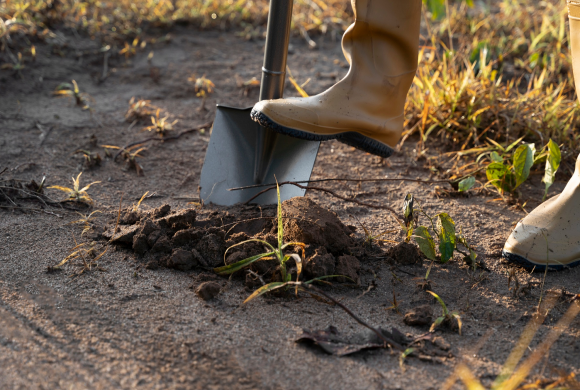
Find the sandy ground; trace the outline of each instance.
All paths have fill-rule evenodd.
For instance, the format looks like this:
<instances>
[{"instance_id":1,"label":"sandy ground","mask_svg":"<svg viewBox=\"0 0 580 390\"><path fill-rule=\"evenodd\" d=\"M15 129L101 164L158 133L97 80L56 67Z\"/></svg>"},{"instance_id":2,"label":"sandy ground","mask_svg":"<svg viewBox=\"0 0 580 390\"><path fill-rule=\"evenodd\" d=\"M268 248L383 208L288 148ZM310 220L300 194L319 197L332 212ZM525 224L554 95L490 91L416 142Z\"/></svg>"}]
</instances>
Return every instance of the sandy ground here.
<instances>
[{"instance_id":1,"label":"sandy ground","mask_svg":"<svg viewBox=\"0 0 580 390\"><path fill-rule=\"evenodd\" d=\"M525 289L517 297L508 288L508 275L512 267L499 258L503 243L524 212L482 193L458 198L445 196L435 186L411 182L355 183L332 182L323 186L358 200L400 208L405 194L412 191L427 213L449 212L490 270L473 272L457 257L446 265L435 264L431 272L432 287L452 310L459 311L464 323L462 336L450 331L437 332L451 347L451 356L434 363L409 358L401 369L398 355L385 350L366 351L340 358L294 341L303 329L323 329L332 324L347 335L361 330L360 326L337 307L306 297L262 297L241 308L240 304L249 293L241 280L221 281L223 291L213 301L201 301L190 288L199 270L184 272L163 268L151 271L128 249L111 249L99 262L100 268L74 278L80 269L77 259L57 273L47 273L47 268L60 262L80 238L81 227L68 224L79 217L71 210L51 208L52 215L0 210L0 389L216 388L319 389L437 389L463 355L479 380L490 385L534 312L540 296L540 288ZM135 203L146 190L155 195L142 202L145 209L169 203L173 208L193 207L186 203L196 200L199 177L210 132L188 134L175 141L150 143L140 162L144 177L107 157L99 167L87 169L76 150L87 149L105 156L102 144L120 146L149 136L140 131L147 123L128 124L124 119L130 97L148 99L178 121L176 131L194 127L213 119L215 102L245 107L253 104L258 97L255 89L246 96L236 84L235 73L245 80L260 76L263 41L245 41L230 33L175 30L169 43L155 44L152 64L147 63L148 50L125 62L124 58L109 59L110 75L99 84L104 59L94 42L63 35L55 42L38 46L38 62L28 64L21 79L4 70L0 75L0 171L7 168L1 179L39 180L46 175L48 185L70 185L70 178L83 170L82 183L102 181L90 189L101 224L114 219L122 193L125 205ZM326 290L371 324L419 336L429 329L404 325L402 313L426 303L438 314L440 309L432 297L418 287L415 278L424 276L429 264L393 266L380 258L361 257L360 287L336 284ZM312 179L335 177L437 179L422 160L417 160L412 139L388 162L336 142L322 143ZM309 50L303 40L293 37L289 65L299 82L312 79L305 89L310 95L324 90L347 71L338 42L321 38L318 50ZM563 372L580 373L580 320L575 319L528 379L555 378ZM373 232L398 229L387 212L350 203L310 190L306 196L336 213L345 224L358 226L357 217ZM93 114L82 110L69 100L50 96L56 86L74 78L92 98ZM546 289L579 293L580 268L546 275ZM185 80L193 73L211 78L217 87L206 103L208 110L196 110L202 102ZM540 328L527 353L534 350L570 305L563 296ZM527 211L538 205L543 191L538 174L521 188ZM542 280L544 274L531 274L514 267L522 287ZM212 220L213 205L200 208L198 220ZM491 335L476 354L468 352L485 335ZM390 310L395 292L401 313ZM562 189L565 181L554 184L551 195ZM160 70L157 82L152 78L152 65ZM63 195L56 190L47 190L52 199ZM445 152L432 145L429 154ZM23 202L24 207L39 207L35 202ZM389 238L401 241L403 237L395 232ZM296 95L289 85L287 95ZM355 235L362 240L360 226ZM373 282L376 286L363 295Z\"/></svg>"}]
</instances>

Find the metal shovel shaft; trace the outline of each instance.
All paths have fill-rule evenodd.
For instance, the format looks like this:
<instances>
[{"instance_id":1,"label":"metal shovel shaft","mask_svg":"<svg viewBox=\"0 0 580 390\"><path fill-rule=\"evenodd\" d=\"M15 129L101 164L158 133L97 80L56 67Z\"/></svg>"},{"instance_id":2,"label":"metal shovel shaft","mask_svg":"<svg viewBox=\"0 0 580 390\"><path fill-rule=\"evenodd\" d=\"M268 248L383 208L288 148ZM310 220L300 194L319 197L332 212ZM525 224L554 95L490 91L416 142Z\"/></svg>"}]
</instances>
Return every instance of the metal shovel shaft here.
<instances>
[{"instance_id":1,"label":"metal shovel shaft","mask_svg":"<svg viewBox=\"0 0 580 390\"><path fill-rule=\"evenodd\" d=\"M278 99L283 97L283 92L285 80L285 74L289 41L292 12L293 0L270 0L270 8L268 18L267 32L259 100ZM270 165L275 143L279 135L262 127L256 139L256 149L254 169L254 182L258 184L262 183Z\"/></svg>"}]
</instances>

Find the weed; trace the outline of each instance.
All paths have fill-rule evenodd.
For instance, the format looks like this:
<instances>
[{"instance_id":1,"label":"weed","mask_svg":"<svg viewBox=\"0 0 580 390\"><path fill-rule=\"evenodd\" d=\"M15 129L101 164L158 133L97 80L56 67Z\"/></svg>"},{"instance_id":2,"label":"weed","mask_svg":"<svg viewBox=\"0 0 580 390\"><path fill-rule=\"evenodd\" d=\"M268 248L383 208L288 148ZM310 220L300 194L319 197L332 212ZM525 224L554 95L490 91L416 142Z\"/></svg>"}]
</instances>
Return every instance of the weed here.
<instances>
[{"instance_id":1,"label":"weed","mask_svg":"<svg viewBox=\"0 0 580 390\"><path fill-rule=\"evenodd\" d=\"M194 74L188 78L189 83L193 83L195 92L197 96L202 98L202 102L198 110L199 111L206 110L205 106L207 95L212 93L214 88L215 88L215 84L211 80L207 79L204 74L201 78L197 78Z\"/></svg>"},{"instance_id":2,"label":"weed","mask_svg":"<svg viewBox=\"0 0 580 390\"><path fill-rule=\"evenodd\" d=\"M144 157L140 153L148 149L146 147L142 147L142 143L125 148L122 152L121 155L126 163L126 169L132 169L136 171L138 176L143 176L143 170L141 166L137 161L137 157L138 158ZM110 150L118 150L122 149L118 146L112 145L99 145L105 149L105 153L109 158L111 155Z\"/></svg>"},{"instance_id":3,"label":"weed","mask_svg":"<svg viewBox=\"0 0 580 390\"><path fill-rule=\"evenodd\" d=\"M85 203L90 205L94 204L92 199L87 192L87 191L92 185L100 183L100 181L93 182L80 189L80 179L82 172L75 178L72 178L73 182L73 189L67 187L59 186L51 186L46 188L52 189L56 189L67 193L68 198L65 200Z\"/></svg>"},{"instance_id":4,"label":"weed","mask_svg":"<svg viewBox=\"0 0 580 390\"><path fill-rule=\"evenodd\" d=\"M92 230L92 224L91 222L94 217L94 214L99 213L102 211L96 210L87 215L84 215L78 212L77 212L81 217L81 218L77 220L70 223L71 224L84 224L83 229L81 235L81 237L86 233Z\"/></svg>"},{"instance_id":5,"label":"weed","mask_svg":"<svg viewBox=\"0 0 580 390\"><path fill-rule=\"evenodd\" d=\"M77 106L81 106L83 110L91 110L89 103L91 99L89 94L80 91L77 82L74 80L72 80L72 84L68 83L63 83L59 85L53 93L53 95L66 97L73 98Z\"/></svg>"},{"instance_id":6,"label":"weed","mask_svg":"<svg viewBox=\"0 0 580 390\"><path fill-rule=\"evenodd\" d=\"M126 42L124 44L124 48L119 51L119 55L124 55L126 60L127 60L131 57L136 55L138 46L142 49L144 49L146 45L146 41L142 41L140 45L139 44L139 39L135 38L131 44L130 44Z\"/></svg>"},{"instance_id":7,"label":"weed","mask_svg":"<svg viewBox=\"0 0 580 390\"><path fill-rule=\"evenodd\" d=\"M101 164L102 160L101 156L97 153L94 153L87 150L78 150L73 153L76 154L82 154L85 159L85 166L90 169L91 168L95 166L97 166Z\"/></svg>"},{"instance_id":8,"label":"weed","mask_svg":"<svg viewBox=\"0 0 580 390\"><path fill-rule=\"evenodd\" d=\"M281 283L286 283L291 281L291 275L287 270L287 262L292 258L295 262L297 270L296 281L298 281L302 268L302 262L301 257L297 254L286 255L284 252L286 248L298 246L302 249L302 257L304 257L305 243L295 242L284 243L283 235L284 233L283 229L282 208L280 198L279 186L277 189L278 195L278 208L277 213L278 227L278 236L277 234L278 245L276 249L266 241L258 239L252 239L243 241L232 246L227 249L224 255L224 259L232 248L242 245L249 242L257 242L263 245L270 250L270 251L250 257L235 263L214 269L215 272L221 275L226 275L231 274L248 266L257 261L277 259L282 282L278 283L276 282L267 284L257 291L263 290L265 292Z\"/></svg>"},{"instance_id":9,"label":"weed","mask_svg":"<svg viewBox=\"0 0 580 390\"><path fill-rule=\"evenodd\" d=\"M141 120L153 116L159 108L154 105L152 105L150 100L142 100L144 99L137 100L133 96L129 101L129 108L125 115L125 119L128 123L132 123L136 120Z\"/></svg>"},{"instance_id":10,"label":"weed","mask_svg":"<svg viewBox=\"0 0 580 390\"><path fill-rule=\"evenodd\" d=\"M430 331L432 332L438 327L446 325L453 327L457 327L459 335L461 335L462 322L460 316L457 311L450 312L442 299L435 293L431 291L426 291L434 296L441 306L442 308L442 315L435 319L435 320L431 326Z\"/></svg>"},{"instance_id":11,"label":"weed","mask_svg":"<svg viewBox=\"0 0 580 390\"><path fill-rule=\"evenodd\" d=\"M168 116L161 118L159 117L160 109L157 109L155 116L151 116L152 125L147 127L143 128L143 131L155 131L161 137L163 137L167 131L173 130L173 126L179 121L177 120L171 122L167 122Z\"/></svg>"}]
</instances>

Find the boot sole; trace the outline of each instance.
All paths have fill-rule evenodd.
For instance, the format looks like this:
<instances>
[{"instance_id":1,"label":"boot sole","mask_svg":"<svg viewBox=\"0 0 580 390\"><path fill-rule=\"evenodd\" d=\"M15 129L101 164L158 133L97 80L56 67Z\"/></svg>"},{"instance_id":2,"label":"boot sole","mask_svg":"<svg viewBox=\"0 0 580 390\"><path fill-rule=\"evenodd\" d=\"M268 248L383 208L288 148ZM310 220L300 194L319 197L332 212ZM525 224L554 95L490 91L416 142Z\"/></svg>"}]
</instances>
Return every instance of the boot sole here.
<instances>
[{"instance_id":1,"label":"boot sole","mask_svg":"<svg viewBox=\"0 0 580 390\"><path fill-rule=\"evenodd\" d=\"M509 262L520 265L528 270L542 271L546 271L546 264L541 264L535 263L519 255L515 254L502 250L502 256ZM567 264L551 264L547 265L549 271L557 271L578 266L580 265L580 260L576 260L571 263Z\"/></svg>"},{"instance_id":2,"label":"boot sole","mask_svg":"<svg viewBox=\"0 0 580 390\"><path fill-rule=\"evenodd\" d=\"M346 132L330 135L320 135L291 128L278 124L260 111L253 109L250 117L264 127L278 133L301 139L312 141L325 141L334 139L363 151L385 158L390 157L395 151L387 145L373 139L365 136L357 132Z\"/></svg>"}]
</instances>

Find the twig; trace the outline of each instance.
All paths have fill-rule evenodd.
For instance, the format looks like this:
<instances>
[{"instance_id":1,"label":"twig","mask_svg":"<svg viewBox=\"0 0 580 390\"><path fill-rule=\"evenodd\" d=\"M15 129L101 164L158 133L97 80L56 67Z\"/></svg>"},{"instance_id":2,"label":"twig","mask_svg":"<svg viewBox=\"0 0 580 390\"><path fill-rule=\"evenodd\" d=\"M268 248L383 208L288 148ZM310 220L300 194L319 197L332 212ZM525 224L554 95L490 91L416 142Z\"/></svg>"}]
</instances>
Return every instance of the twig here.
<instances>
[{"instance_id":1,"label":"twig","mask_svg":"<svg viewBox=\"0 0 580 390\"><path fill-rule=\"evenodd\" d=\"M249 269L246 269L247 273L254 277L254 278L259 280L263 287L266 284L262 277L260 275L253 271Z\"/></svg>"},{"instance_id":2,"label":"twig","mask_svg":"<svg viewBox=\"0 0 580 390\"><path fill-rule=\"evenodd\" d=\"M361 319L357 316L344 305L340 302L330 296L320 289L316 287L309 284L303 284L303 282L300 286L308 290L311 290L323 296L328 299L341 308L356 321L363 326L371 330L382 340L387 344L396 349L404 352L404 348L400 344L389 338L385 336L382 332L368 324Z\"/></svg>"},{"instance_id":3,"label":"twig","mask_svg":"<svg viewBox=\"0 0 580 390\"><path fill-rule=\"evenodd\" d=\"M1 175L7 171L8 169L6 166L1 172L0 170L0 175Z\"/></svg>"},{"instance_id":4,"label":"twig","mask_svg":"<svg viewBox=\"0 0 580 390\"><path fill-rule=\"evenodd\" d=\"M344 197L331 190L319 187L303 186L295 182L286 181L286 182L279 183L279 186L290 184L306 190L314 190L324 192L329 194L335 197L345 201L355 203L359 205L375 209L385 210L390 211L395 219L400 222L399 218L397 216L397 212L392 207L386 206L380 206L367 203L359 201L358 200ZM246 205L256 198L264 193L277 188L276 185L261 191L246 202L245 203Z\"/></svg>"},{"instance_id":5,"label":"twig","mask_svg":"<svg viewBox=\"0 0 580 390\"><path fill-rule=\"evenodd\" d=\"M378 182L401 181L405 181L422 183L426 184L445 183L450 183L450 180L421 180L417 179L397 178L387 178L365 179L338 178L337 178L328 178L326 179L308 180L292 182L302 184L317 183L334 181L357 182ZM235 191L247 189L265 187L276 186L276 183L271 183L267 184L257 184L248 186L240 187L236 187L228 189L228 191Z\"/></svg>"},{"instance_id":6,"label":"twig","mask_svg":"<svg viewBox=\"0 0 580 390\"><path fill-rule=\"evenodd\" d=\"M0 208L9 209L15 209L29 211L35 212L44 213L56 216L57 217L62 218L63 216L57 214L40 208L38 209L32 208L28 208L17 206L4 206L0 205Z\"/></svg>"},{"instance_id":7,"label":"twig","mask_svg":"<svg viewBox=\"0 0 580 390\"><path fill-rule=\"evenodd\" d=\"M165 141L179 139L182 135L193 132L198 131L205 128L211 127L214 121L211 121L191 129L184 130L177 135L169 137L152 137L144 139L140 141L134 142L124 146L115 154L113 161L115 161L122 152L131 147L138 145L143 144L150 141Z\"/></svg>"}]
</instances>

